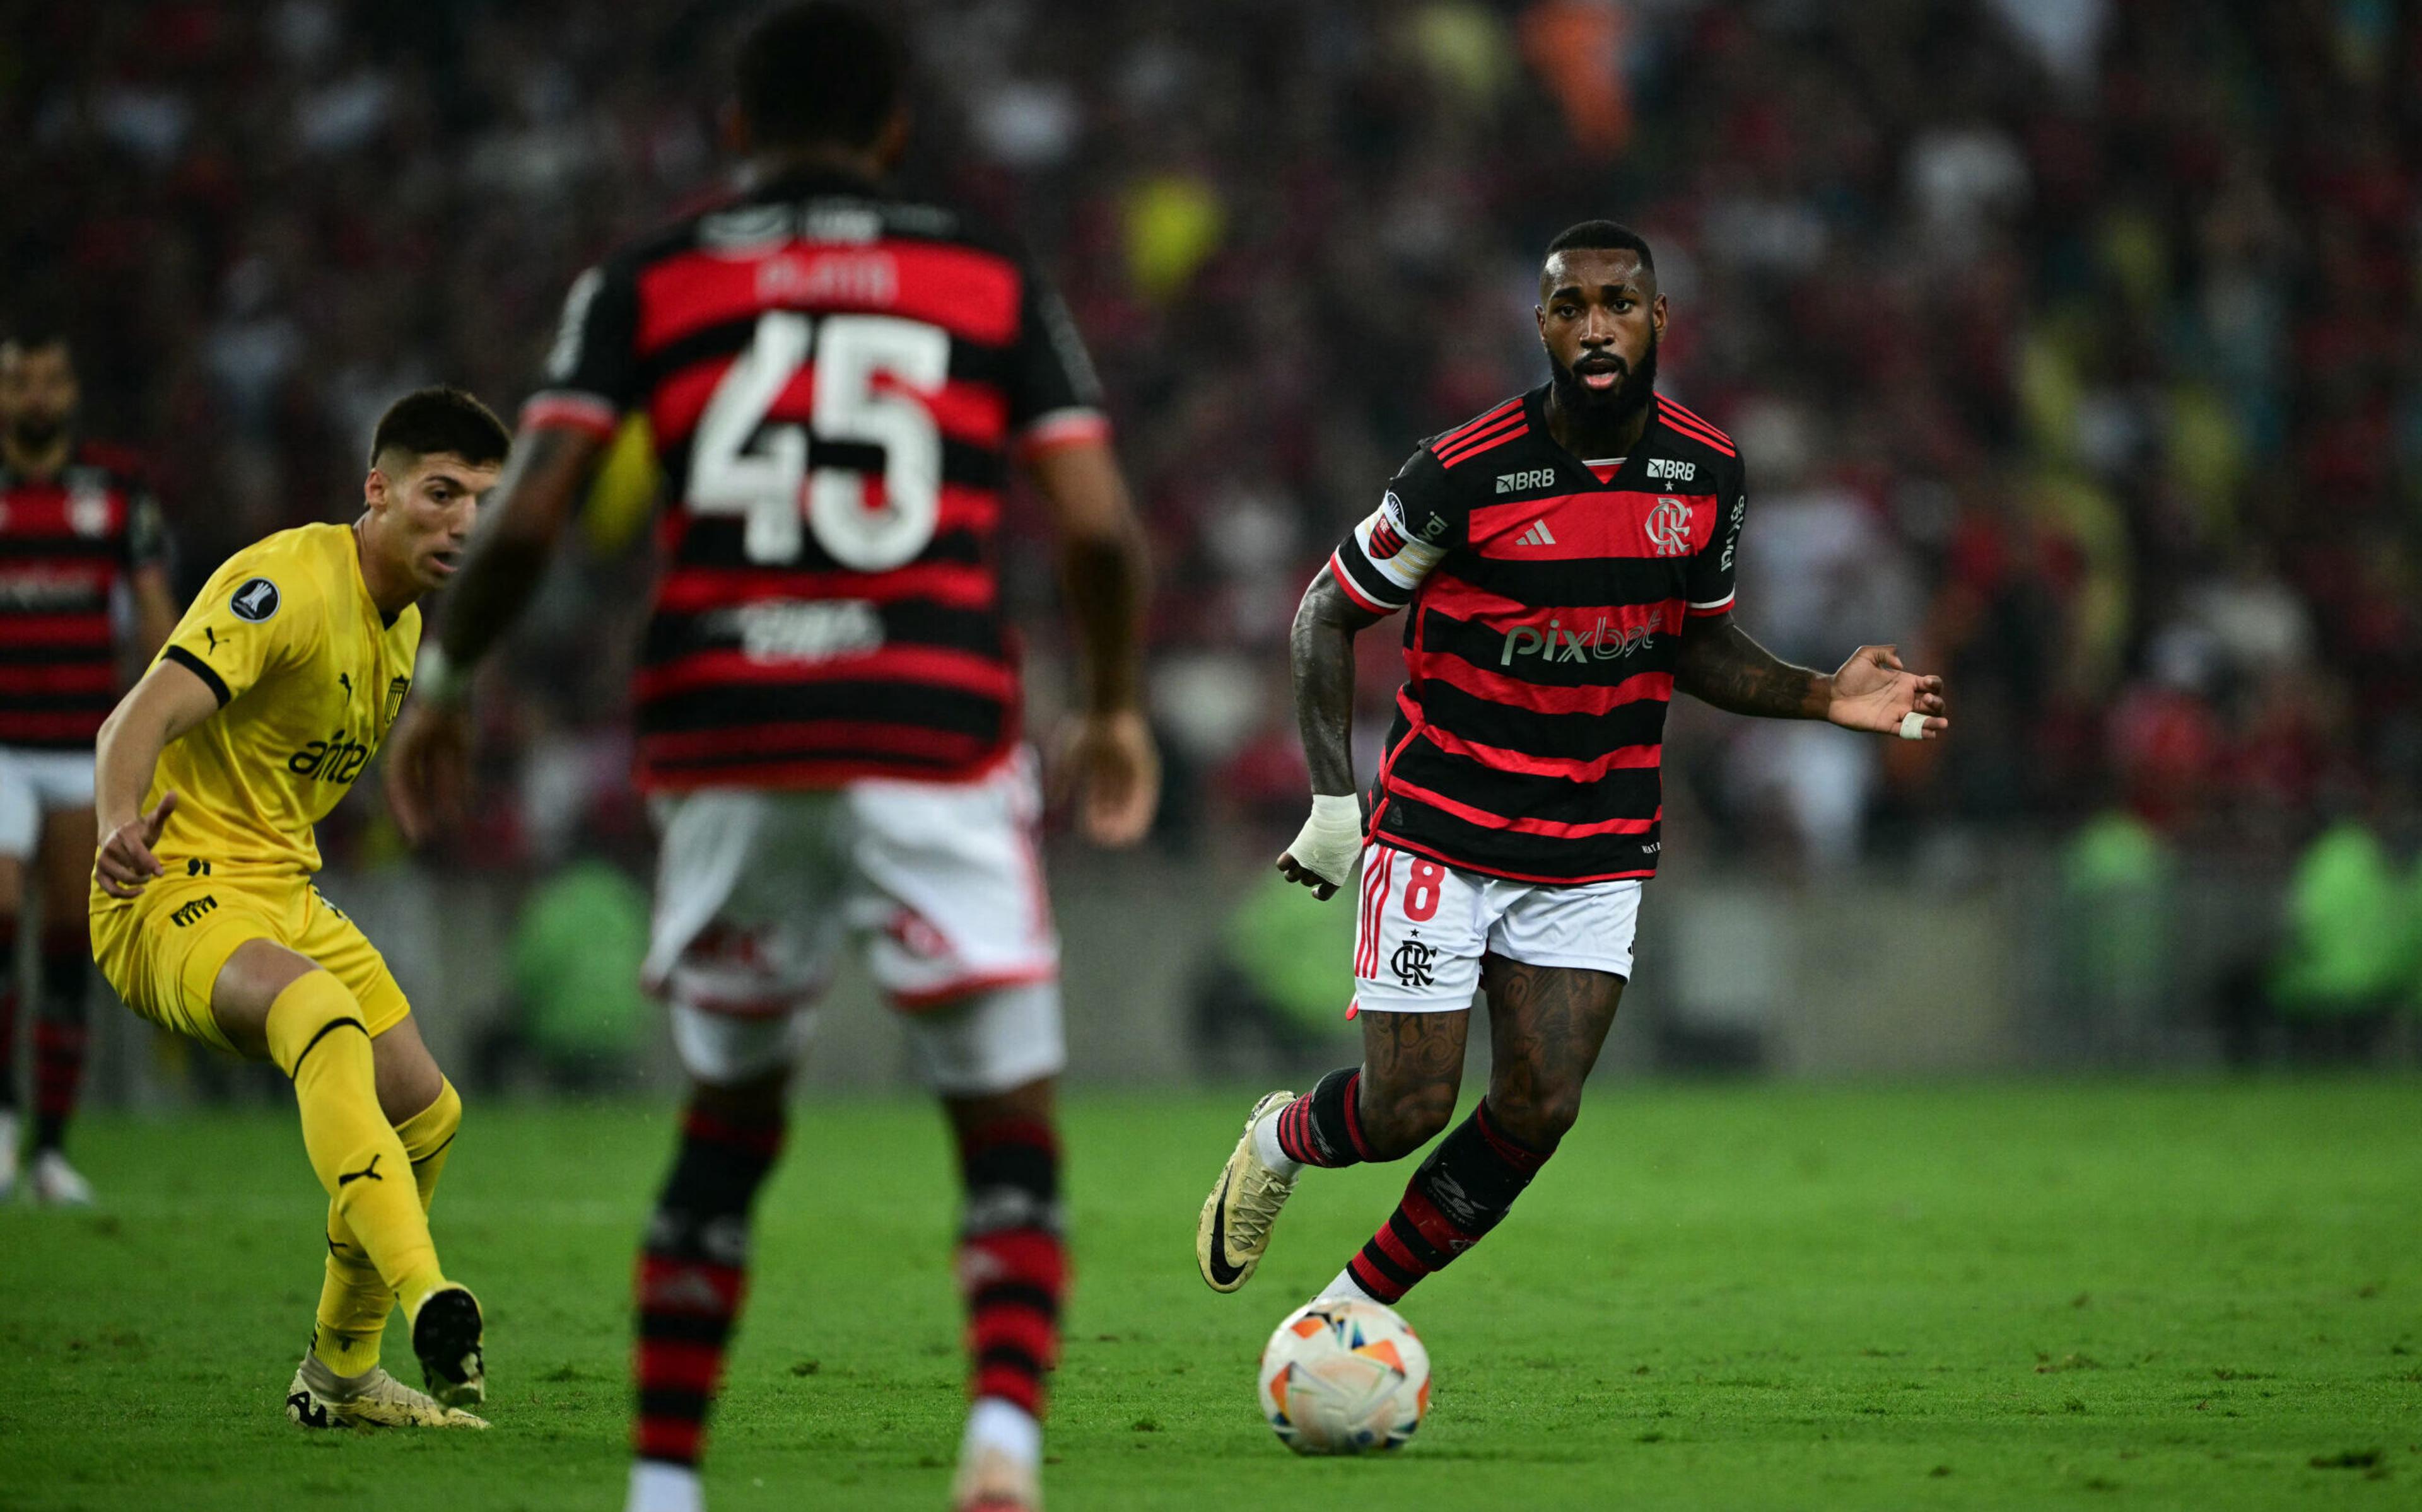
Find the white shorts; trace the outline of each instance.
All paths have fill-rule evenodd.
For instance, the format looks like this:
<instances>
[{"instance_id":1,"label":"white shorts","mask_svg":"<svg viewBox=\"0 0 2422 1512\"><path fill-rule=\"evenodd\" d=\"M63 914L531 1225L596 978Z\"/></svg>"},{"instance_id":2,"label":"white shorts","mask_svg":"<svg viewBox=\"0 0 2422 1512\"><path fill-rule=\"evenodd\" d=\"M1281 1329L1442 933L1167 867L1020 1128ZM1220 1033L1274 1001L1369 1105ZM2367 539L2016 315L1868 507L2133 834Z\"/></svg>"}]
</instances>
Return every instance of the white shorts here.
<instances>
[{"instance_id":1,"label":"white shorts","mask_svg":"<svg viewBox=\"0 0 2422 1512\"><path fill-rule=\"evenodd\" d=\"M981 778L961 785L869 779L828 791L708 789L665 798L655 806L662 837L647 978L671 1004L675 1044L690 1074L709 1083L750 1080L793 1063L811 1032L811 1006L830 981L841 948L853 937L863 945L874 982L908 1016L914 1052L936 1090L960 1096L998 1092L1058 1071L1065 1065L1058 993L1058 946L1032 834L1041 810L1034 760L1024 750Z\"/></svg>"},{"instance_id":2,"label":"white shorts","mask_svg":"<svg viewBox=\"0 0 2422 1512\"><path fill-rule=\"evenodd\" d=\"M1533 965L1596 970L1629 978L1643 882L1637 879L1560 885L1517 881L1458 869L1377 842L1364 847L1355 958L1355 1011L1429 1012L1467 1009L1473 1001L1485 954Z\"/></svg>"},{"instance_id":3,"label":"white shorts","mask_svg":"<svg viewBox=\"0 0 2422 1512\"><path fill-rule=\"evenodd\" d=\"M50 750L0 746L0 856L23 861L35 855L44 815L53 811L92 807L95 801L95 757L93 752L81 750Z\"/></svg>"}]
</instances>

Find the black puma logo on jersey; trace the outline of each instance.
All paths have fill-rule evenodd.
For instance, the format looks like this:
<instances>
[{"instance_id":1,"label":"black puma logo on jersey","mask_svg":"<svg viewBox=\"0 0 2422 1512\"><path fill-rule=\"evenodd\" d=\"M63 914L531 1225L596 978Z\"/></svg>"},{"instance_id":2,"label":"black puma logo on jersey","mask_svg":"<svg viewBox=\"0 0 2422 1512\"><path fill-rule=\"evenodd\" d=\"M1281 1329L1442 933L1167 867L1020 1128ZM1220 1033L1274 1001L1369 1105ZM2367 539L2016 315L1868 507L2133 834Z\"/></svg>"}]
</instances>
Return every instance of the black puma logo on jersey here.
<instances>
[{"instance_id":1,"label":"black puma logo on jersey","mask_svg":"<svg viewBox=\"0 0 2422 1512\"><path fill-rule=\"evenodd\" d=\"M209 652L214 652L216 647L215 631L210 627L204 626L208 645L207 648Z\"/></svg>"},{"instance_id":2,"label":"black puma logo on jersey","mask_svg":"<svg viewBox=\"0 0 2422 1512\"><path fill-rule=\"evenodd\" d=\"M344 689L349 702L353 690L349 674L340 672L338 678L340 684Z\"/></svg>"},{"instance_id":3,"label":"black puma logo on jersey","mask_svg":"<svg viewBox=\"0 0 2422 1512\"><path fill-rule=\"evenodd\" d=\"M352 1173L339 1173L338 1183L340 1188L345 1185L356 1180L365 1178L383 1181L384 1177L376 1172L376 1166L383 1154L374 1154L369 1165L360 1171Z\"/></svg>"}]
</instances>

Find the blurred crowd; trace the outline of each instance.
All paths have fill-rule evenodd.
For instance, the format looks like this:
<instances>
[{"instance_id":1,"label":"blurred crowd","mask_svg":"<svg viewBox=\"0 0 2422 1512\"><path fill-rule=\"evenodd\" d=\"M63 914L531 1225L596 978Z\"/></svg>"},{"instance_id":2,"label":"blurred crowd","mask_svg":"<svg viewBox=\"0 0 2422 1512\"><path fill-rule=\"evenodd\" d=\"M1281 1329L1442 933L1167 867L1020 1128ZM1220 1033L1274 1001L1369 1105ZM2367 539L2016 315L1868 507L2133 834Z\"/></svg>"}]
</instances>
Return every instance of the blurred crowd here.
<instances>
[{"instance_id":1,"label":"blurred crowd","mask_svg":"<svg viewBox=\"0 0 2422 1512\"><path fill-rule=\"evenodd\" d=\"M1300 586L1414 444L1544 376L1531 318L1539 247L1566 223L1612 215L1649 236L1673 309L1662 386L1735 434L1752 471L1740 617L1780 654L1829 667L1861 641L1889 641L1952 679L1957 738L1920 747L1676 709L1667 804L1714 849L1818 869L1931 842L2126 811L2170 846L2286 852L2335 817L2391 820L2422 772L2422 19L2381 0L923 0L904 6L927 81L910 179L962 196L1024 234L1060 280L1102 366L1158 559L1154 697L1174 770L1168 844L1293 831L1306 791L1284 687L1284 632ZM170 507L190 586L229 549L274 528L350 510L371 417L400 390L445 379L509 409L529 391L564 286L587 261L715 182L717 103L743 4L163 0L102 6L14 2L0 31L0 302L71 320L95 427L147 452ZM539 862L639 829L622 780L620 674L647 567L608 521L592 528L486 704L532 756L497 768L477 852ZM1066 653L1032 523L1010 553L1047 720ZM1376 740L1396 662L1368 654L1366 740Z\"/></svg>"}]
</instances>

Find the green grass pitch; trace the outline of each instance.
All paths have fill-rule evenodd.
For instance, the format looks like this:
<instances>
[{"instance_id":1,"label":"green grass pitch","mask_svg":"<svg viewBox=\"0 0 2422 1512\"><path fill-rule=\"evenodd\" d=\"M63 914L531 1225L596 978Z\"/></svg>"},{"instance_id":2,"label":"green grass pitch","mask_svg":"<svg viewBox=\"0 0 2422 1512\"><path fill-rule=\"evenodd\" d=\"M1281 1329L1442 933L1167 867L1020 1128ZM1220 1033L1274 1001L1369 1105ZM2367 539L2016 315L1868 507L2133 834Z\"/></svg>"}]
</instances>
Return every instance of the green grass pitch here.
<instances>
[{"instance_id":1,"label":"green grass pitch","mask_svg":"<svg viewBox=\"0 0 2422 1512\"><path fill-rule=\"evenodd\" d=\"M1195 1212L1250 1095L1076 1099L1068 1116L1077 1276L1050 1445L1054 1509L1384 1506L1391 1509L2422 1506L2422 1084L2407 1079L2226 1083L2010 1083L1928 1088L1600 1085L1576 1133L1495 1237L1408 1299L1437 1369L1433 1414L1409 1450L1386 1461L1297 1461L1257 1417L1251 1369L1266 1332L1338 1268L1392 1203L1407 1166L1309 1175L1254 1285L1231 1298L1203 1288L1189 1254ZM111 1207L101 1216L0 1210L0 1506L14 1509L370 1507L616 1509L622 1494L629 1251L671 1139L665 1108L495 1108L474 1101L436 1212L443 1254L490 1307L491 1434L304 1435L279 1414L317 1290L320 1201L285 1115L92 1120L80 1151ZM711 1444L709 1489L716 1509L941 1507L962 1401L957 1311L947 1276L952 1198L938 1118L913 1101L806 1105L761 1212L756 1288ZM388 1360L416 1378L399 1323Z\"/></svg>"}]
</instances>

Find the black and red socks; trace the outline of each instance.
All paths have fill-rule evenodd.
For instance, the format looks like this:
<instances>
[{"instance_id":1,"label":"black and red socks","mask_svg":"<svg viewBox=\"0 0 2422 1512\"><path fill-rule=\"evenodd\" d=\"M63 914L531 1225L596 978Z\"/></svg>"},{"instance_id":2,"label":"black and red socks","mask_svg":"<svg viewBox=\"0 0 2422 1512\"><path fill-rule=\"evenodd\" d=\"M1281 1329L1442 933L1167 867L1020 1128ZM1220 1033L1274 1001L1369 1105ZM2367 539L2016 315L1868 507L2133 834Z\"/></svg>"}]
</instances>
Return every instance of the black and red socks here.
<instances>
[{"instance_id":1,"label":"black and red socks","mask_svg":"<svg viewBox=\"0 0 2422 1512\"><path fill-rule=\"evenodd\" d=\"M725 1354L745 1297L752 1204L779 1150L784 1126L780 1112L760 1121L739 1121L693 1106L684 1120L681 1146L652 1220L637 1264L635 1451L641 1461L694 1469L702 1452L705 1418L720 1382Z\"/></svg>"},{"instance_id":2,"label":"black and red socks","mask_svg":"<svg viewBox=\"0 0 2422 1512\"><path fill-rule=\"evenodd\" d=\"M1473 1245L1501 1221L1552 1151L1539 1151L1518 1143L1494 1125L1485 1099L1466 1120L1449 1132L1418 1167L1397 1207L1323 1296L1336 1296L1345 1283L1378 1302L1392 1305L1425 1276L1444 1267Z\"/></svg>"},{"instance_id":3,"label":"black and red socks","mask_svg":"<svg viewBox=\"0 0 2422 1512\"><path fill-rule=\"evenodd\" d=\"M963 1135L959 1151L966 1202L958 1255L958 1278L967 1307L972 1395L978 1402L999 1401L1037 1420L1042 1413L1046 1374L1057 1364L1060 1315L1068 1276L1059 1192L1060 1150L1051 1126L1036 1120L999 1120Z\"/></svg>"},{"instance_id":4,"label":"black and red socks","mask_svg":"<svg viewBox=\"0 0 2422 1512\"><path fill-rule=\"evenodd\" d=\"M1278 1149L1293 1164L1337 1168L1360 1163L1374 1158L1363 1133L1359 1107L1360 1070L1359 1067L1331 1070L1311 1090L1279 1111L1270 1127ZM1285 1171L1287 1167L1267 1158L1269 1151L1264 1150L1265 1162Z\"/></svg>"}]
</instances>

